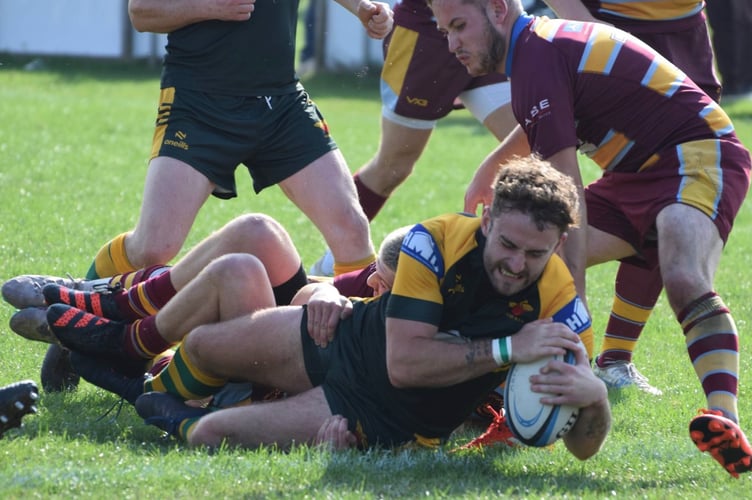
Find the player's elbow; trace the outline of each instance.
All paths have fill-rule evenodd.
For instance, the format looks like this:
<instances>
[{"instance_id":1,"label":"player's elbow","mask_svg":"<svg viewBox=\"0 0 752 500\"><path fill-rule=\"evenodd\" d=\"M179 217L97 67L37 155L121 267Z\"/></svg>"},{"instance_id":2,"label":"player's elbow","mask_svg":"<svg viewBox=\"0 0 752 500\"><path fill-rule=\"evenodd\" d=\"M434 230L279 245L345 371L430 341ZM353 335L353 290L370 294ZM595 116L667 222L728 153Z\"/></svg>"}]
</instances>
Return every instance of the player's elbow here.
<instances>
[{"instance_id":1,"label":"player's elbow","mask_svg":"<svg viewBox=\"0 0 752 500\"><path fill-rule=\"evenodd\" d=\"M576 450L570 449L570 451L574 457L581 461L584 461L594 456L600 449L592 449L582 450L578 449Z\"/></svg>"},{"instance_id":2,"label":"player's elbow","mask_svg":"<svg viewBox=\"0 0 752 500\"><path fill-rule=\"evenodd\" d=\"M386 365L388 378L391 385L396 388L401 389L408 388L416 386L415 379L415 364L409 357L404 355L398 348L387 353Z\"/></svg>"},{"instance_id":3,"label":"player's elbow","mask_svg":"<svg viewBox=\"0 0 752 500\"><path fill-rule=\"evenodd\" d=\"M413 386L410 373L404 363L395 362L395 363L387 363L387 372L390 384L394 387L400 389L408 388Z\"/></svg>"},{"instance_id":4,"label":"player's elbow","mask_svg":"<svg viewBox=\"0 0 752 500\"><path fill-rule=\"evenodd\" d=\"M147 9L142 0L130 0L128 4L128 14L134 29L139 32L144 32L148 31L148 27L146 23L147 17Z\"/></svg>"},{"instance_id":5,"label":"player's elbow","mask_svg":"<svg viewBox=\"0 0 752 500\"><path fill-rule=\"evenodd\" d=\"M571 454L580 461L585 461L592 457L598 453L604 441L595 441L572 436L565 436L563 440L566 447Z\"/></svg>"}]
</instances>

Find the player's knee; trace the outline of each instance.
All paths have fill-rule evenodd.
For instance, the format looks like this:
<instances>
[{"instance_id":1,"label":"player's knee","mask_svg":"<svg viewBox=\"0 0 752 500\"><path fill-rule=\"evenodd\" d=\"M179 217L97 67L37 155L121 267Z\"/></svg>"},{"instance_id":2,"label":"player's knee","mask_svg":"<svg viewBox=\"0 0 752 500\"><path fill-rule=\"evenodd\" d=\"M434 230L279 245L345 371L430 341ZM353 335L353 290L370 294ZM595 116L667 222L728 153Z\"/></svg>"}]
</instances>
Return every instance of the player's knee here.
<instances>
[{"instance_id":1,"label":"player's knee","mask_svg":"<svg viewBox=\"0 0 752 500\"><path fill-rule=\"evenodd\" d=\"M217 258L210 263L206 268L204 273L207 278L208 283L212 284L217 290L225 290L233 286L251 284L256 286L268 279L266 270L262 262L256 256L245 253L230 253Z\"/></svg>"},{"instance_id":2,"label":"player's knee","mask_svg":"<svg viewBox=\"0 0 752 500\"><path fill-rule=\"evenodd\" d=\"M664 286L669 302L674 306L680 308L689 303L713 289L712 280L703 276L699 270L691 271L680 269L662 270Z\"/></svg>"},{"instance_id":3,"label":"player's knee","mask_svg":"<svg viewBox=\"0 0 752 500\"><path fill-rule=\"evenodd\" d=\"M373 165L373 171L378 176L381 186L381 190L391 192L411 175L420 153L416 155L412 152L404 152L406 153L397 154L384 158L379 158Z\"/></svg>"},{"instance_id":4,"label":"player's knee","mask_svg":"<svg viewBox=\"0 0 752 500\"><path fill-rule=\"evenodd\" d=\"M333 231L326 235L327 242L337 258L336 247L340 250L344 249L349 253L361 257L367 254L373 254L374 250L370 235L370 228L367 220L361 209L357 213L345 214L335 226Z\"/></svg>"},{"instance_id":5,"label":"player's knee","mask_svg":"<svg viewBox=\"0 0 752 500\"><path fill-rule=\"evenodd\" d=\"M144 243L135 232L129 239L126 244L128 261L137 268L142 268L154 265L165 264L171 261L177 255L180 250L182 243L158 242L153 239Z\"/></svg>"},{"instance_id":6,"label":"player's knee","mask_svg":"<svg viewBox=\"0 0 752 500\"><path fill-rule=\"evenodd\" d=\"M194 329L187 335L183 339L181 347L184 356L189 360L192 365L202 373L213 376L217 376L211 368L212 361L211 354L214 350L216 345L216 330L214 330L208 325L203 325Z\"/></svg>"},{"instance_id":7,"label":"player's knee","mask_svg":"<svg viewBox=\"0 0 752 500\"><path fill-rule=\"evenodd\" d=\"M146 248L135 260L138 262L137 267L141 268L168 263L176 256L179 251L179 248L171 249L173 248L163 249ZM134 259L129 255L128 258L133 263Z\"/></svg>"},{"instance_id":8,"label":"player's knee","mask_svg":"<svg viewBox=\"0 0 752 500\"><path fill-rule=\"evenodd\" d=\"M284 228L274 219L265 214L248 214L238 217L226 225L221 231L219 239L226 249L225 253L232 252L250 252L266 242L275 241L279 241L280 237L286 235Z\"/></svg>"}]
</instances>

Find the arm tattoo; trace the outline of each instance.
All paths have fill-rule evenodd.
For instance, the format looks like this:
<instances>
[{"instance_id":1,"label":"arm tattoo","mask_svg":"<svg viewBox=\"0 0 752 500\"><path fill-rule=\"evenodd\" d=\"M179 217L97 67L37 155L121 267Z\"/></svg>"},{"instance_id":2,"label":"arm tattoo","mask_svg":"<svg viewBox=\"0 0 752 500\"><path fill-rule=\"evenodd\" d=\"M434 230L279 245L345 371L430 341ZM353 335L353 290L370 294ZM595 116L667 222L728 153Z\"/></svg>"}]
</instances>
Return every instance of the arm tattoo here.
<instances>
[{"instance_id":1,"label":"arm tattoo","mask_svg":"<svg viewBox=\"0 0 752 500\"><path fill-rule=\"evenodd\" d=\"M465 357L467 366L472 366L475 362L477 358L484 359L484 357L492 357L491 343L483 340L480 341L472 342L467 343L467 351Z\"/></svg>"}]
</instances>

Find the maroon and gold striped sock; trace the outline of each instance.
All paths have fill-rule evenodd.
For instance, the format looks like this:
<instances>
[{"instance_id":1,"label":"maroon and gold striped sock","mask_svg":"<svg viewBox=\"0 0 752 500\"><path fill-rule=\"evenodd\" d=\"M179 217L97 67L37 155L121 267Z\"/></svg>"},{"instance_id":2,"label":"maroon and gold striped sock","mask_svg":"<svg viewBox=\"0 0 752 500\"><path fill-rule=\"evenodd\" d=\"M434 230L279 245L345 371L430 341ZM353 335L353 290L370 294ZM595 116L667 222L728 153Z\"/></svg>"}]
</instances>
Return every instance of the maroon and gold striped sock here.
<instances>
[{"instance_id":1,"label":"maroon and gold striped sock","mask_svg":"<svg viewBox=\"0 0 752 500\"><path fill-rule=\"evenodd\" d=\"M108 286L112 288L122 287L123 289L127 289L139 283L143 282L160 275L169 270L171 266L159 265L155 265L138 270L115 275L111 277Z\"/></svg>"},{"instance_id":2,"label":"maroon and gold striped sock","mask_svg":"<svg viewBox=\"0 0 752 500\"><path fill-rule=\"evenodd\" d=\"M138 320L128 326L125 333L123 349L134 358L152 359L174 345L162 337L156 326L156 316L148 316L148 317Z\"/></svg>"},{"instance_id":3,"label":"maroon and gold striped sock","mask_svg":"<svg viewBox=\"0 0 752 500\"><path fill-rule=\"evenodd\" d=\"M169 271L161 274L146 281L141 282L127 289L125 293L117 294L113 297L118 308L127 319L132 320L143 318L156 314L177 292L172 284Z\"/></svg>"}]
</instances>

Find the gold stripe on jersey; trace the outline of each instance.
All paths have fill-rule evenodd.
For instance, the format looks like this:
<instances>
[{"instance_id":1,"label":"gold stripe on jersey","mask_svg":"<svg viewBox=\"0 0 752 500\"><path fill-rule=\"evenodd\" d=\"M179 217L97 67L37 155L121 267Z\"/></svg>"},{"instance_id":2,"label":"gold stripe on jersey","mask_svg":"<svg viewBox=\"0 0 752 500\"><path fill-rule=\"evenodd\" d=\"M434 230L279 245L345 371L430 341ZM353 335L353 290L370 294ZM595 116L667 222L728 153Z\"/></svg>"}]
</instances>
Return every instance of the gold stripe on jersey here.
<instances>
[{"instance_id":1,"label":"gold stripe on jersey","mask_svg":"<svg viewBox=\"0 0 752 500\"><path fill-rule=\"evenodd\" d=\"M601 12L631 19L656 21L663 20L681 19L692 16L702 10L704 2L696 0L653 0L649 1L641 0L602 0L599 11Z\"/></svg>"},{"instance_id":2,"label":"gold stripe on jersey","mask_svg":"<svg viewBox=\"0 0 752 500\"><path fill-rule=\"evenodd\" d=\"M158 114L156 122L156 126L153 138L151 154L149 159L153 159L159 155L159 152L165 136L168 120L175 97L175 88L173 87L163 88L160 94L160 102L158 110Z\"/></svg>"},{"instance_id":3,"label":"gold stripe on jersey","mask_svg":"<svg viewBox=\"0 0 752 500\"><path fill-rule=\"evenodd\" d=\"M610 130L594 152L588 155L590 158L604 170L611 170L618 165L634 144L634 141L629 139L622 133Z\"/></svg>"},{"instance_id":4,"label":"gold stripe on jersey","mask_svg":"<svg viewBox=\"0 0 752 500\"><path fill-rule=\"evenodd\" d=\"M728 116L720 107L717 103L711 101L700 113L700 115L714 132L717 137L721 137L734 131L733 124Z\"/></svg>"},{"instance_id":5,"label":"gold stripe on jersey","mask_svg":"<svg viewBox=\"0 0 752 500\"><path fill-rule=\"evenodd\" d=\"M551 20L545 17L536 18L532 28L537 35L550 42L553 40L558 31L558 29L561 25L556 22L550 22ZM570 21L563 26L562 31L579 31L583 24L575 21Z\"/></svg>"},{"instance_id":6,"label":"gold stripe on jersey","mask_svg":"<svg viewBox=\"0 0 752 500\"><path fill-rule=\"evenodd\" d=\"M640 172L649 168L653 166L660 159L660 155L658 154L652 154L648 159L648 160L643 163L638 170L638 172Z\"/></svg>"},{"instance_id":7,"label":"gold stripe on jersey","mask_svg":"<svg viewBox=\"0 0 752 500\"><path fill-rule=\"evenodd\" d=\"M679 172L682 178L677 195L677 201L690 205L700 210L711 218L715 218L723 187L722 169L720 163L721 159L720 142L716 140L702 140L681 144L676 147L676 151L679 162Z\"/></svg>"},{"instance_id":8,"label":"gold stripe on jersey","mask_svg":"<svg viewBox=\"0 0 752 500\"><path fill-rule=\"evenodd\" d=\"M400 26L396 26L393 32L387 56L384 62L384 68L382 72L382 80L390 87L394 94L399 95L401 91L408 69L418 38L418 32L406 29Z\"/></svg>"},{"instance_id":9,"label":"gold stripe on jersey","mask_svg":"<svg viewBox=\"0 0 752 500\"><path fill-rule=\"evenodd\" d=\"M626 40L625 36L621 36L622 32L615 32L607 29L595 24L587 42L578 67L578 72L583 73L609 74L618 55Z\"/></svg>"},{"instance_id":10,"label":"gold stripe on jersey","mask_svg":"<svg viewBox=\"0 0 752 500\"><path fill-rule=\"evenodd\" d=\"M671 97L686 78L685 74L669 63L662 57L656 55L640 83L644 86L654 90L667 97Z\"/></svg>"}]
</instances>

